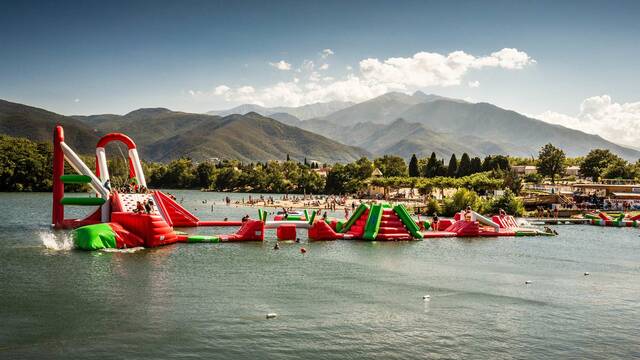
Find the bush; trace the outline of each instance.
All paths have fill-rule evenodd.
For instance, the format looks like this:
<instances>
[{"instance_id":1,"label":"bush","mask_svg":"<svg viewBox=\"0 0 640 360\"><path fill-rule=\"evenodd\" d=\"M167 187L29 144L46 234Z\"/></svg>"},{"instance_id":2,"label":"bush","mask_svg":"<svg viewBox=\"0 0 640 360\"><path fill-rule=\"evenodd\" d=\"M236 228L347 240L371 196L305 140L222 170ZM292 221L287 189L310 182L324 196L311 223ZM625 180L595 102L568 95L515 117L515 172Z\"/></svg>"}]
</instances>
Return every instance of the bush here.
<instances>
[{"instance_id":1,"label":"bush","mask_svg":"<svg viewBox=\"0 0 640 360\"><path fill-rule=\"evenodd\" d=\"M524 177L525 181L529 183L539 184L542 183L543 177L543 176L537 173L529 173L531 174L526 174Z\"/></svg>"},{"instance_id":2,"label":"bush","mask_svg":"<svg viewBox=\"0 0 640 360\"><path fill-rule=\"evenodd\" d=\"M524 206L522 200L515 196L513 192L507 189L502 196L493 199L485 203L485 208L483 209L483 213L488 214L498 214L500 209L502 209L508 214L516 216L522 216L524 213Z\"/></svg>"},{"instance_id":3,"label":"bush","mask_svg":"<svg viewBox=\"0 0 640 360\"><path fill-rule=\"evenodd\" d=\"M477 193L471 190L465 189L463 188L456 191L452 197L445 199L444 203L443 216L453 216L457 212L463 210L469 205L474 211L483 212L484 202Z\"/></svg>"},{"instance_id":4,"label":"bush","mask_svg":"<svg viewBox=\"0 0 640 360\"><path fill-rule=\"evenodd\" d=\"M442 208L439 203L438 200L432 198L427 202L426 207L426 214L431 215L435 213L439 214L442 212Z\"/></svg>"}]
</instances>

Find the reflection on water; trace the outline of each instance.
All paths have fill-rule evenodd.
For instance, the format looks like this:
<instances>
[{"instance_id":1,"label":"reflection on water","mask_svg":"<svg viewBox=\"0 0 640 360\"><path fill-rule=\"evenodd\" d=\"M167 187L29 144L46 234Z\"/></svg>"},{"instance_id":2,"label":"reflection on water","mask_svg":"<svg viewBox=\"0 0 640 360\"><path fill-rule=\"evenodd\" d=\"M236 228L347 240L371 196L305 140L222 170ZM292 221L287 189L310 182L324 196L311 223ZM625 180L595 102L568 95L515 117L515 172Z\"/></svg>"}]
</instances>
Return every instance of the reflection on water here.
<instances>
[{"instance_id":1,"label":"reflection on water","mask_svg":"<svg viewBox=\"0 0 640 360\"><path fill-rule=\"evenodd\" d=\"M640 230L577 226L560 226L558 238L444 239L395 243L350 241L282 243L279 251L272 250L276 234L268 231L266 243L178 244L161 248L90 252L72 250L69 232L49 230L49 194L0 194L0 358L205 358L307 358L311 359L378 358L634 358L640 352L640 280ZM238 219L247 213L254 216L258 209L222 205L225 194L175 191L176 196L202 219ZM233 232L233 228L194 230L205 234ZM266 313L278 313L277 318L266 320ZM299 252L302 245L309 251L303 255ZM234 200L244 195L232 194Z\"/></svg>"}]
</instances>

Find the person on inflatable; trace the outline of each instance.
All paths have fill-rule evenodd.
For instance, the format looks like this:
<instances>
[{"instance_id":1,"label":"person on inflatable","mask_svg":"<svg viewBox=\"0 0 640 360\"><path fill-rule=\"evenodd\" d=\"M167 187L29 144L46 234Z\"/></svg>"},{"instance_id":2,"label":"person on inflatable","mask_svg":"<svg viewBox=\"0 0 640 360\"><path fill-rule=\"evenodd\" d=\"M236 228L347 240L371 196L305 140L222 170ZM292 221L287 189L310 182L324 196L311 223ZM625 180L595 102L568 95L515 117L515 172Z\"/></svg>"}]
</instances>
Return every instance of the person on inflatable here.
<instances>
[{"instance_id":1,"label":"person on inflatable","mask_svg":"<svg viewBox=\"0 0 640 360\"><path fill-rule=\"evenodd\" d=\"M438 224L439 218L437 213L435 212L434 211L432 218L432 220L431 227L433 231L437 231L438 229Z\"/></svg>"},{"instance_id":2,"label":"person on inflatable","mask_svg":"<svg viewBox=\"0 0 640 360\"><path fill-rule=\"evenodd\" d=\"M145 208L143 204L139 201L137 201L136 208L134 211L136 213L137 213L141 214L145 212Z\"/></svg>"},{"instance_id":3,"label":"person on inflatable","mask_svg":"<svg viewBox=\"0 0 640 360\"><path fill-rule=\"evenodd\" d=\"M472 218L471 207L469 206L468 205L464 213L464 217L465 221L470 222L472 221Z\"/></svg>"}]
</instances>

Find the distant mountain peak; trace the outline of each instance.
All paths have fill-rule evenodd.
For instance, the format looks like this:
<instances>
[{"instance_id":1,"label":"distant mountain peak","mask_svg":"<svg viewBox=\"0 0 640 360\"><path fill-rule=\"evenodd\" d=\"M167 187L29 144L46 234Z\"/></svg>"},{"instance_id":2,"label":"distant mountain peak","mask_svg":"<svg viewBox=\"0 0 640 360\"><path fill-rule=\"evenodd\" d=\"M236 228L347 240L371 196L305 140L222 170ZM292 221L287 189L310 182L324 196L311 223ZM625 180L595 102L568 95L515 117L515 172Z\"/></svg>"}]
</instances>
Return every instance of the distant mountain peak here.
<instances>
[{"instance_id":1,"label":"distant mountain peak","mask_svg":"<svg viewBox=\"0 0 640 360\"><path fill-rule=\"evenodd\" d=\"M159 107L155 108L141 108L130 112L123 116L129 117L150 116L158 115L160 114L167 113L171 113L172 111L166 108Z\"/></svg>"},{"instance_id":2,"label":"distant mountain peak","mask_svg":"<svg viewBox=\"0 0 640 360\"><path fill-rule=\"evenodd\" d=\"M265 116L270 116L274 114L280 114L285 113L293 116L298 119L303 120L314 118L322 117L355 104L351 102L337 101L332 101L328 102L319 102L296 107L288 107L282 106L270 108L253 104L243 104L227 110L210 111L206 114L225 116L232 114L245 114L253 111Z\"/></svg>"},{"instance_id":3,"label":"distant mountain peak","mask_svg":"<svg viewBox=\"0 0 640 360\"><path fill-rule=\"evenodd\" d=\"M410 124L404 118L400 117L398 118L392 122L389 126L399 126L407 124Z\"/></svg>"},{"instance_id":4,"label":"distant mountain peak","mask_svg":"<svg viewBox=\"0 0 640 360\"><path fill-rule=\"evenodd\" d=\"M246 117L257 118L261 118L265 117L263 115L258 113L259 112L251 111L243 115Z\"/></svg>"},{"instance_id":5,"label":"distant mountain peak","mask_svg":"<svg viewBox=\"0 0 640 360\"><path fill-rule=\"evenodd\" d=\"M433 95L429 94L429 95L419 90L416 90L412 95L412 97L421 98L428 98L435 95Z\"/></svg>"}]
</instances>

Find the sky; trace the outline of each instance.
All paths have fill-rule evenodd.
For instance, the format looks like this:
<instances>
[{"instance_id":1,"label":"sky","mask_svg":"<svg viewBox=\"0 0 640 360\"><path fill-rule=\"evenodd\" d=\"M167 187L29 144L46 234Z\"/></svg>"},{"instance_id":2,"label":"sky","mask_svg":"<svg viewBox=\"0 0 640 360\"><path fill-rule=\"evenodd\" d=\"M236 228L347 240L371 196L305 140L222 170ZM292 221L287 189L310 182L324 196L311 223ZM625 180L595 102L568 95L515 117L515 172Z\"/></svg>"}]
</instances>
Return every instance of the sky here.
<instances>
[{"instance_id":1,"label":"sky","mask_svg":"<svg viewBox=\"0 0 640 360\"><path fill-rule=\"evenodd\" d=\"M0 98L43 108L66 115L110 113L123 114L141 107L161 107L191 112L225 109L244 103L293 106L336 100L360 102L389 91L432 93L477 102L484 101L547 121L594 133L616 142L633 146L640 135L640 1L254 1L9 1L0 0Z\"/></svg>"}]
</instances>

